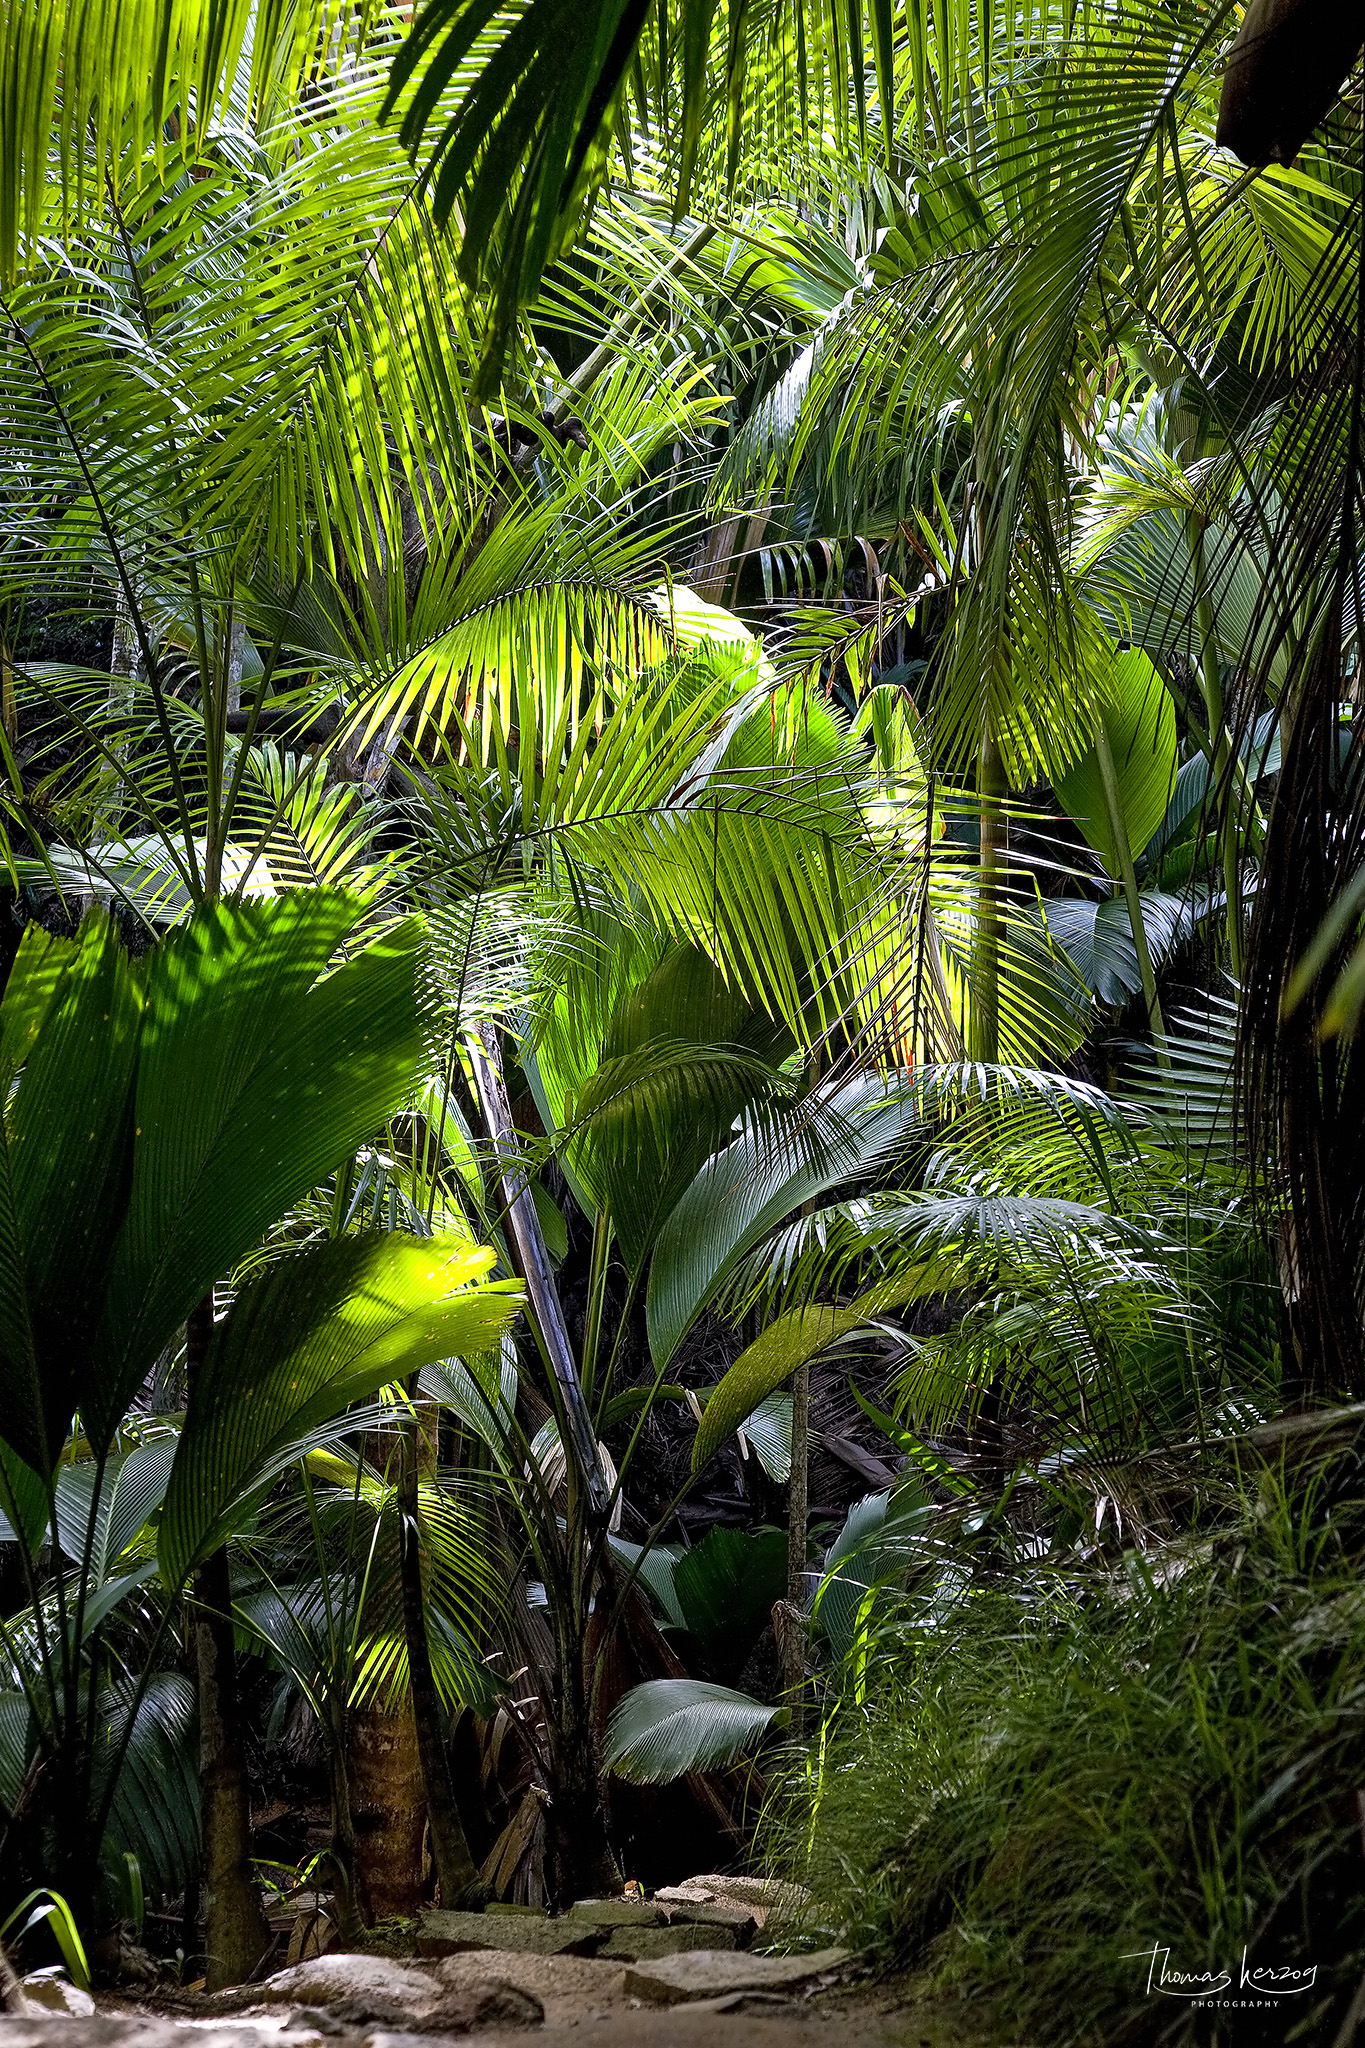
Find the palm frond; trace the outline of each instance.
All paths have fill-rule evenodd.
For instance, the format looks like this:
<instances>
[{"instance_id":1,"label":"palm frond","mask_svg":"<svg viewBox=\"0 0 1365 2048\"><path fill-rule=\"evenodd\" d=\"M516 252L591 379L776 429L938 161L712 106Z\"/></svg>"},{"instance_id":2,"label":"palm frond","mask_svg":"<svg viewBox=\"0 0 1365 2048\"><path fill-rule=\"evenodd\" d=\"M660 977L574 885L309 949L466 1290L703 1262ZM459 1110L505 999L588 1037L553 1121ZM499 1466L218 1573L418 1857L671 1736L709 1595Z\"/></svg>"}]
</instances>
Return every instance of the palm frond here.
<instances>
[{"instance_id":1,"label":"palm frond","mask_svg":"<svg viewBox=\"0 0 1365 2048\"><path fill-rule=\"evenodd\" d=\"M654 1680L630 1689L612 1713L603 1748L603 1770L637 1784L667 1783L690 1772L707 1770L738 1761L770 1728L784 1724L790 1713L723 1687L693 1679Z\"/></svg>"}]
</instances>

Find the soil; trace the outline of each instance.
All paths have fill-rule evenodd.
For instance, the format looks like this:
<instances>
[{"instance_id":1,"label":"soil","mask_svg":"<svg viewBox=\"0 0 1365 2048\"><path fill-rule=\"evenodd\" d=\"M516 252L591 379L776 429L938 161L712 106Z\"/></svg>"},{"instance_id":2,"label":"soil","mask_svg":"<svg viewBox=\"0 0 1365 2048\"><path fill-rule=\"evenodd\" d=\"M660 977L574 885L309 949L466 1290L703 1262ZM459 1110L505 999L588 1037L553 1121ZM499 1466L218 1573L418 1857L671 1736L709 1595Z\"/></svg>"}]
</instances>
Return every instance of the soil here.
<instances>
[{"instance_id":1,"label":"soil","mask_svg":"<svg viewBox=\"0 0 1365 2048\"><path fill-rule=\"evenodd\" d=\"M251 2027L262 2046L277 2039L284 2048L424 2048L567 2048L754 2048L938 2048L1002 2048L983 2009L929 1996L921 1977L854 1982L777 2002L751 1997L668 2008L650 2007L627 1996L621 1967L585 1958L505 1955L496 1958L497 1977L540 2000L545 2014L544 2026L449 2034L383 2029L377 2032L335 2025L314 2035L303 2012L224 2016L205 2000L178 2000L171 2011L157 2000L108 1994L99 1996L99 2017L175 2021L177 2033L225 2033ZM0 2021L0 2048L11 2038L21 2048L93 2048L97 2024L64 2018L36 2033L26 2021ZM489 1977L491 1960L486 1952L448 1959L441 1972L449 1985L467 1974L471 1988ZM136 2048L139 2035L128 2031L117 2048Z\"/></svg>"}]
</instances>

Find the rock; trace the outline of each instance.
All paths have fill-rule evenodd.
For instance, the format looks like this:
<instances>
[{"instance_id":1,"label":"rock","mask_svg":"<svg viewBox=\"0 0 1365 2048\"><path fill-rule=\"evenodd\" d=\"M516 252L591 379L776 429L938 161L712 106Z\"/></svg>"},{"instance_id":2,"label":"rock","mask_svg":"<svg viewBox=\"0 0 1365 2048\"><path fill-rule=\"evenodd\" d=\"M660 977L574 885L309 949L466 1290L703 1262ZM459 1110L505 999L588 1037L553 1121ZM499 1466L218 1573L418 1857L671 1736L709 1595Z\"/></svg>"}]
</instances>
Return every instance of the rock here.
<instances>
[{"instance_id":1,"label":"rock","mask_svg":"<svg viewBox=\"0 0 1365 2048\"><path fill-rule=\"evenodd\" d=\"M485 1915L497 1915L520 1916L542 1919L546 1916L543 1908L526 1904L492 1901L484 1908Z\"/></svg>"},{"instance_id":2,"label":"rock","mask_svg":"<svg viewBox=\"0 0 1365 2048\"><path fill-rule=\"evenodd\" d=\"M0 2018L0 2048L183 2048L200 2031L175 2020L152 2018L144 2014L128 2016L97 2012L88 2017L58 2016L54 2014ZM275 2021L268 2028L244 2023L215 2024L210 2037L213 2048L269 2048L280 2039Z\"/></svg>"},{"instance_id":3,"label":"rock","mask_svg":"<svg viewBox=\"0 0 1365 2048\"><path fill-rule=\"evenodd\" d=\"M239 2008L244 2004L292 2007L284 2031L336 2035L363 2028L459 2034L477 2029L539 2025L545 2017L539 1999L492 1973L456 1987L443 1983L437 1973L374 1955L334 1952L279 1971L259 1985L241 1987L228 1995Z\"/></svg>"},{"instance_id":4,"label":"rock","mask_svg":"<svg viewBox=\"0 0 1365 2048\"><path fill-rule=\"evenodd\" d=\"M624 2008L623 1988L625 1964L576 1955L536 1955L467 1951L442 1958L431 1965L432 1975L453 1992L486 1985L493 1975L537 1999L544 2008L546 2028L559 2040L559 2032L592 2010Z\"/></svg>"},{"instance_id":5,"label":"rock","mask_svg":"<svg viewBox=\"0 0 1365 2048\"><path fill-rule=\"evenodd\" d=\"M125 1934L121 1935L118 1952L118 1978L123 1985L134 1984L147 1988L154 1987L160 1982L162 1973L157 1963L145 1947Z\"/></svg>"},{"instance_id":6,"label":"rock","mask_svg":"<svg viewBox=\"0 0 1365 2048\"><path fill-rule=\"evenodd\" d=\"M492 1915L439 1910L422 1914L417 1926L418 1956L434 1958L480 1949L540 1955L591 1954L598 1944L601 1932L591 1925L565 1918Z\"/></svg>"},{"instance_id":7,"label":"rock","mask_svg":"<svg viewBox=\"0 0 1365 2048\"><path fill-rule=\"evenodd\" d=\"M738 1947L746 1947L758 1925L754 1910L747 1906L715 1902L669 1902L668 1919L670 1927L684 1926L730 1930ZM729 1944L714 1941L710 1946L724 1948Z\"/></svg>"},{"instance_id":8,"label":"rock","mask_svg":"<svg viewBox=\"0 0 1365 2048\"><path fill-rule=\"evenodd\" d=\"M746 1992L778 1992L790 1989L837 1969L850 1957L849 1949L833 1948L807 1955L786 1957L746 1955L700 1950L626 1968L625 1993L653 2004L668 2005L715 1999Z\"/></svg>"},{"instance_id":9,"label":"rock","mask_svg":"<svg viewBox=\"0 0 1365 2048\"><path fill-rule=\"evenodd\" d=\"M367 2048L442 2048L448 2033L478 2032L482 2038L485 2029L501 2030L540 2025L545 2017L539 2000L509 1984L499 1982L489 1986L470 2007L467 2014L454 2022L444 2013L437 2022L426 2022L421 2032L383 2029L370 2031L367 2038Z\"/></svg>"},{"instance_id":10,"label":"rock","mask_svg":"<svg viewBox=\"0 0 1365 2048\"><path fill-rule=\"evenodd\" d=\"M408 2019L427 2017L444 1999L443 1989L426 1971L387 1958L334 1951L278 1971L258 1985L244 1986L228 1995L237 2006L247 2003L320 2008L360 2025L370 2020L393 2025Z\"/></svg>"},{"instance_id":11,"label":"rock","mask_svg":"<svg viewBox=\"0 0 1365 2048\"><path fill-rule=\"evenodd\" d=\"M336 1938L334 1925L328 1914L319 1905L307 1905L300 1909L290 1929L286 1960L291 1965L323 1955L331 1946Z\"/></svg>"},{"instance_id":12,"label":"rock","mask_svg":"<svg viewBox=\"0 0 1365 2048\"><path fill-rule=\"evenodd\" d=\"M655 1895L671 1908L674 1899L681 1905L692 1902L745 1911L751 1914L757 1927L762 1928L779 1913L796 1913L809 1897L803 1887L777 1880L712 1873L688 1879L681 1885Z\"/></svg>"},{"instance_id":13,"label":"rock","mask_svg":"<svg viewBox=\"0 0 1365 2048\"><path fill-rule=\"evenodd\" d=\"M485 1992L476 1997L471 2024L481 2028L538 2026L544 2022L544 2009L539 1999L531 1992L501 1980L493 1980Z\"/></svg>"},{"instance_id":14,"label":"rock","mask_svg":"<svg viewBox=\"0 0 1365 2048\"><path fill-rule=\"evenodd\" d=\"M96 2010L95 2002L90 1994L74 1985L56 1970L40 1970L25 1976L21 1981L22 1992L30 2010L84 2017L94 2014Z\"/></svg>"},{"instance_id":15,"label":"rock","mask_svg":"<svg viewBox=\"0 0 1365 2048\"><path fill-rule=\"evenodd\" d=\"M726 1876L713 1873L690 1878L679 1890L703 1889L715 1900L729 1900L776 1910L793 1910L807 1902L810 1894L802 1887L785 1881L747 1876Z\"/></svg>"},{"instance_id":16,"label":"rock","mask_svg":"<svg viewBox=\"0 0 1365 2048\"><path fill-rule=\"evenodd\" d=\"M607 1899L588 1899L575 1902L568 1909L568 1919L586 1921L600 1928L657 1927L662 1925L665 1915L659 1907L648 1902Z\"/></svg>"},{"instance_id":17,"label":"rock","mask_svg":"<svg viewBox=\"0 0 1365 2048\"><path fill-rule=\"evenodd\" d=\"M598 1960L650 1961L691 1951L706 1949L712 1952L735 1946L735 1936L728 1930L710 1926L702 1927L680 1925L665 1927L622 1927L612 1930L609 1939L597 1950Z\"/></svg>"}]
</instances>

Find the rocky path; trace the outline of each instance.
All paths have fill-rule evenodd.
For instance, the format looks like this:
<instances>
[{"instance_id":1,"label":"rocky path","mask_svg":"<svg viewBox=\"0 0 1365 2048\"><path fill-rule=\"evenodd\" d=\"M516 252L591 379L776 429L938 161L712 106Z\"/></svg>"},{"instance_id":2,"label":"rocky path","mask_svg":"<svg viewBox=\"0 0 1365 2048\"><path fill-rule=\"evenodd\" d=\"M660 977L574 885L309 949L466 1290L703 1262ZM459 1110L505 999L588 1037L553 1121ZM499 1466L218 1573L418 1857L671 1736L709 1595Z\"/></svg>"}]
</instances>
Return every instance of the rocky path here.
<instances>
[{"instance_id":1,"label":"rocky path","mask_svg":"<svg viewBox=\"0 0 1365 2048\"><path fill-rule=\"evenodd\" d=\"M715 1879L645 1900L585 1900L558 1918L522 1910L426 1914L417 1925L414 1958L327 1952L221 1996L85 1996L52 1976L24 1980L31 2010L0 2020L0 2048L197 2048L193 2036L209 2036L202 2048L466 2048L713 2048L972 2048L977 2037L960 2012L918 1999L912 1985L869 1987L854 1958L838 1947L796 1956L759 1952L750 1945L783 1898L757 1881Z\"/></svg>"},{"instance_id":2,"label":"rocky path","mask_svg":"<svg viewBox=\"0 0 1365 2048\"><path fill-rule=\"evenodd\" d=\"M336 2000L336 1983L325 1988L333 2004L277 2007L239 2015L159 2013L131 2001L111 2002L87 2017L36 2015L0 2020L0 2048L980 2048L981 2038L956 2009L921 2002L908 1987L831 1986L796 1995L750 1994L653 2007L624 1993L623 1972L576 1959L552 1958L535 1967L515 1966L495 1980L465 1972L445 1988L475 1994L469 2004L454 2000L426 2013L366 2021L355 2003ZM508 1987L542 2006L543 2019L508 2005Z\"/></svg>"}]
</instances>

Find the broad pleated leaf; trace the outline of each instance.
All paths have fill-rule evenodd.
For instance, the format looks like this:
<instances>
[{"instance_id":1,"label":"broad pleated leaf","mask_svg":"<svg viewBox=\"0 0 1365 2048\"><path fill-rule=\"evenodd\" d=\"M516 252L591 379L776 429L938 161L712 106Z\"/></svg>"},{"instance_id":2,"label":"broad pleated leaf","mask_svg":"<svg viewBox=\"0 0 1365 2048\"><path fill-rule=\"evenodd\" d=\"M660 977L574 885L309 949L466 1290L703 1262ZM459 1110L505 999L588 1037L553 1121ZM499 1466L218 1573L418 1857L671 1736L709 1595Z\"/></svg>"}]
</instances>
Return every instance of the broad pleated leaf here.
<instances>
[{"instance_id":1,"label":"broad pleated leaf","mask_svg":"<svg viewBox=\"0 0 1365 2048\"><path fill-rule=\"evenodd\" d=\"M179 1439L169 1437L111 1458L105 1468L93 1533L89 1526L95 1476L93 1460L63 1466L57 1474L55 1488L59 1540L67 1556L76 1561L84 1556L89 1534L92 1581L96 1586L107 1576L162 1502Z\"/></svg>"},{"instance_id":2,"label":"broad pleated leaf","mask_svg":"<svg viewBox=\"0 0 1365 2048\"><path fill-rule=\"evenodd\" d=\"M386 1383L455 1353L489 1351L521 1301L521 1289L510 1283L482 1283L495 1255L490 1251L391 1234L328 1241L282 1260L243 1292L216 1331L194 1387L161 1518L157 1553L166 1583L178 1587L197 1558L217 1542L233 1515L261 1493L306 1444L307 1435Z\"/></svg>"},{"instance_id":3,"label":"broad pleated leaf","mask_svg":"<svg viewBox=\"0 0 1365 2048\"><path fill-rule=\"evenodd\" d=\"M745 1420L743 1427L751 1449L770 1479L784 1486L790 1480L793 1401L791 1394L779 1391L769 1396L756 1407Z\"/></svg>"},{"instance_id":4,"label":"broad pleated leaf","mask_svg":"<svg viewBox=\"0 0 1365 2048\"><path fill-rule=\"evenodd\" d=\"M1101 716L1109 738L1119 792L1120 806L1131 852L1140 853L1165 818L1175 782L1178 761L1174 702L1148 656L1137 649L1115 655L1109 674L1097 680ZM1056 794L1104 861L1110 876L1118 877L1120 870L1097 756L1093 748L1055 779Z\"/></svg>"},{"instance_id":5,"label":"broad pleated leaf","mask_svg":"<svg viewBox=\"0 0 1365 2048\"><path fill-rule=\"evenodd\" d=\"M362 915L358 900L339 892L298 890L273 901L207 909L159 945L150 960L137 1091L137 1139L127 1219L115 1255L85 1419L93 1437L110 1435L135 1387L176 1326L293 1202L327 1175L395 1105L413 1076L419 1043L415 1003L415 928L409 923L381 936L338 967L329 966Z\"/></svg>"},{"instance_id":6,"label":"broad pleated leaf","mask_svg":"<svg viewBox=\"0 0 1365 2048\"><path fill-rule=\"evenodd\" d=\"M642 1552L642 1546L632 1544L613 1534L609 1539L610 1551L628 1568L639 1566L638 1577L653 1599L667 1624L681 1629L688 1625L673 1581L677 1562L684 1553L679 1547L656 1543Z\"/></svg>"},{"instance_id":7,"label":"broad pleated leaf","mask_svg":"<svg viewBox=\"0 0 1365 2048\"><path fill-rule=\"evenodd\" d=\"M768 1230L805 1201L856 1175L870 1172L893 1151L916 1120L910 1099L875 1080L860 1080L839 1091L832 1104L839 1125L819 1155L793 1142L771 1139L753 1128L707 1162L664 1222L654 1253L647 1290L647 1325L655 1369L665 1367L697 1313L717 1293L742 1258Z\"/></svg>"},{"instance_id":8,"label":"broad pleated leaf","mask_svg":"<svg viewBox=\"0 0 1365 2048\"><path fill-rule=\"evenodd\" d=\"M717 1526L679 1557L673 1568L673 1584L686 1627L702 1644L709 1665L722 1676L736 1676L770 1615L773 1604L785 1595L787 1579L787 1532L774 1527L751 1532Z\"/></svg>"},{"instance_id":9,"label":"broad pleated leaf","mask_svg":"<svg viewBox=\"0 0 1365 2048\"><path fill-rule=\"evenodd\" d=\"M138 1053L139 991L112 921L92 914L78 939L20 946L0 1014L14 1006L14 1024L4 1035L16 1046L31 1046L0 1132L0 1430L15 1453L41 1475L50 1472L65 1439L74 1409L88 1394L89 1335L102 1306L113 1245L127 1190L133 1151L133 1085Z\"/></svg>"},{"instance_id":10,"label":"broad pleated leaf","mask_svg":"<svg viewBox=\"0 0 1365 2048\"><path fill-rule=\"evenodd\" d=\"M770 1728L787 1725L789 1710L772 1707L721 1686L693 1679L662 1679L639 1684L624 1695L610 1718L603 1747L603 1770L637 1784L665 1784L691 1772L712 1770L732 1763L753 1749Z\"/></svg>"},{"instance_id":11,"label":"broad pleated leaf","mask_svg":"<svg viewBox=\"0 0 1365 2048\"><path fill-rule=\"evenodd\" d=\"M24 1540L32 1554L47 1529L49 1514L46 1488L43 1479L13 1451L7 1442L0 1440L0 1542Z\"/></svg>"},{"instance_id":12,"label":"broad pleated leaf","mask_svg":"<svg viewBox=\"0 0 1365 2048\"><path fill-rule=\"evenodd\" d=\"M662 1221L742 1109L777 1078L761 1055L775 1040L771 1023L724 983L717 967L695 948L674 948L619 1008L604 1039L597 1067L571 1106L577 1132L566 1148L576 1176L610 1215L628 1268L638 1271Z\"/></svg>"},{"instance_id":13,"label":"broad pleated leaf","mask_svg":"<svg viewBox=\"0 0 1365 2048\"><path fill-rule=\"evenodd\" d=\"M914 1566L929 1568L936 1561L924 1543L937 1512L912 1484L897 1493L886 1492L868 1496L850 1507L844 1526L826 1553L824 1575L815 1600L812 1617L837 1657L845 1655L852 1645L859 1609L870 1588L901 1577Z\"/></svg>"},{"instance_id":14,"label":"broad pleated leaf","mask_svg":"<svg viewBox=\"0 0 1365 2048\"><path fill-rule=\"evenodd\" d=\"M1119 896L1097 903L1077 898L1046 899L1047 929L1071 961L1080 980L1104 1002L1121 1007L1142 988L1141 976L1126 902ZM1162 966L1189 937L1208 908L1207 892L1193 891L1183 896L1155 890L1140 891L1141 910L1153 965Z\"/></svg>"},{"instance_id":15,"label":"broad pleated leaf","mask_svg":"<svg viewBox=\"0 0 1365 2048\"><path fill-rule=\"evenodd\" d=\"M19 1800L32 1751L32 1720L27 1696L18 1688L0 1690L0 1812L10 1814Z\"/></svg>"},{"instance_id":16,"label":"broad pleated leaf","mask_svg":"<svg viewBox=\"0 0 1365 2048\"><path fill-rule=\"evenodd\" d=\"M137 1857L145 1895L174 1896L200 1868L201 1845L198 1722L194 1684L183 1672L161 1671L153 1675L140 1704L110 1812L106 1845L117 1859L130 1852ZM107 1697L103 1719L103 1740L116 1741L126 1725L127 1704L115 1694Z\"/></svg>"}]
</instances>

